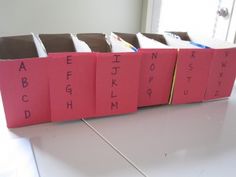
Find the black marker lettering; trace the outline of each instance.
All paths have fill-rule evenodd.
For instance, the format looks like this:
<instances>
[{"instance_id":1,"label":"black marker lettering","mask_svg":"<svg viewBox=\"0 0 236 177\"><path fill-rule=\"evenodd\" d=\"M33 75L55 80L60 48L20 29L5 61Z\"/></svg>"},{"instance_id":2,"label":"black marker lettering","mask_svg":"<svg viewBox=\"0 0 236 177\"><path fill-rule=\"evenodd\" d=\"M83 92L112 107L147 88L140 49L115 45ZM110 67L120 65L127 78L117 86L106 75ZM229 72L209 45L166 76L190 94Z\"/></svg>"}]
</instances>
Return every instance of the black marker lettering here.
<instances>
[{"instance_id":1,"label":"black marker lettering","mask_svg":"<svg viewBox=\"0 0 236 177\"><path fill-rule=\"evenodd\" d=\"M24 62L21 62L19 69L20 72L23 68L24 71L27 71L26 66L25 68Z\"/></svg>"},{"instance_id":2,"label":"black marker lettering","mask_svg":"<svg viewBox=\"0 0 236 177\"><path fill-rule=\"evenodd\" d=\"M22 77L21 81L23 89L24 88L25 88L29 85L27 77Z\"/></svg>"},{"instance_id":3,"label":"black marker lettering","mask_svg":"<svg viewBox=\"0 0 236 177\"><path fill-rule=\"evenodd\" d=\"M114 67L116 66L112 67L112 71L113 70L111 73L112 75L116 75L118 73L118 69L120 69L120 67Z\"/></svg>"},{"instance_id":4,"label":"black marker lettering","mask_svg":"<svg viewBox=\"0 0 236 177\"><path fill-rule=\"evenodd\" d=\"M188 66L188 71L192 71L193 69L193 64L191 62Z\"/></svg>"},{"instance_id":5,"label":"black marker lettering","mask_svg":"<svg viewBox=\"0 0 236 177\"><path fill-rule=\"evenodd\" d=\"M119 60L118 60L120 56L121 55L114 55L115 58L116 59L111 62L115 63L119 63L121 61Z\"/></svg>"},{"instance_id":6,"label":"black marker lettering","mask_svg":"<svg viewBox=\"0 0 236 177\"><path fill-rule=\"evenodd\" d=\"M150 98L152 95L152 89L150 88L146 90L147 96L148 94Z\"/></svg>"},{"instance_id":7,"label":"black marker lettering","mask_svg":"<svg viewBox=\"0 0 236 177\"><path fill-rule=\"evenodd\" d=\"M191 56L193 58L195 58L196 51L192 51Z\"/></svg>"},{"instance_id":8,"label":"black marker lettering","mask_svg":"<svg viewBox=\"0 0 236 177\"><path fill-rule=\"evenodd\" d=\"M225 51L225 57L228 57L229 53L228 51Z\"/></svg>"},{"instance_id":9,"label":"black marker lettering","mask_svg":"<svg viewBox=\"0 0 236 177\"><path fill-rule=\"evenodd\" d=\"M188 82L190 82L192 78L192 76L188 76L187 79Z\"/></svg>"},{"instance_id":10,"label":"black marker lettering","mask_svg":"<svg viewBox=\"0 0 236 177\"><path fill-rule=\"evenodd\" d=\"M117 101L115 102L111 102L111 110L116 109L118 109L118 102Z\"/></svg>"},{"instance_id":11,"label":"black marker lettering","mask_svg":"<svg viewBox=\"0 0 236 177\"><path fill-rule=\"evenodd\" d=\"M221 63L221 67L224 68L227 66L227 61L225 61Z\"/></svg>"},{"instance_id":12,"label":"black marker lettering","mask_svg":"<svg viewBox=\"0 0 236 177\"><path fill-rule=\"evenodd\" d=\"M22 95L22 102L29 102L28 95Z\"/></svg>"},{"instance_id":13,"label":"black marker lettering","mask_svg":"<svg viewBox=\"0 0 236 177\"><path fill-rule=\"evenodd\" d=\"M151 70L149 71L154 71L156 67L154 63L152 63L149 68Z\"/></svg>"},{"instance_id":14,"label":"black marker lettering","mask_svg":"<svg viewBox=\"0 0 236 177\"><path fill-rule=\"evenodd\" d=\"M67 75L67 79L68 81L71 75L72 77L72 71L67 71L66 77Z\"/></svg>"},{"instance_id":15,"label":"black marker lettering","mask_svg":"<svg viewBox=\"0 0 236 177\"><path fill-rule=\"evenodd\" d=\"M116 79L112 79L112 87L117 86L118 86L117 81Z\"/></svg>"},{"instance_id":16,"label":"black marker lettering","mask_svg":"<svg viewBox=\"0 0 236 177\"><path fill-rule=\"evenodd\" d=\"M72 101L68 101L67 104L67 109L72 109L73 108L72 105Z\"/></svg>"},{"instance_id":17,"label":"black marker lettering","mask_svg":"<svg viewBox=\"0 0 236 177\"><path fill-rule=\"evenodd\" d=\"M184 95L188 95L189 91L188 90L184 90Z\"/></svg>"},{"instance_id":18,"label":"black marker lettering","mask_svg":"<svg viewBox=\"0 0 236 177\"><path fill-rule=\"evenodd\" d=\"M117 97L117 94L116 96L113 90L111 92L111 98L113 98Z\"/></svg>"},{"instance_id":19,"label":"black marker lettering","mask_svg":"<svg viewBox=\"0 0 236 177\"><path fill-rule=\"evenodd\" d=\"M70 94L71 96L72 94L72 88L71 84L67 84L66 87L66 92Z\"/></svg>"},{"instance_id":20,"label":"black marker lettering","mask_svg":"<svg viewBox=\"0 0 236 177\"><path fill-rule=\"evenodd\" d=\"M152 53L152 59L156 59L158 55L157 51L156 53Z\"/></svg>"},{"instance_id":21,"label":"black marker lettering","mask_svg":"<svg viewBox=\"0 0 236 177\"><path fill-rule=\"evenodd\" d=\"M31 117L31 112L28 110L26 110L24 111L25 119L27 119Z\"/></svg>"},{"instance_id":22,"label":"black marker lettering","mask_svg":"<svg viewBox=\"0 0 236 177\"><path fill-rule=\"evenodd\" d=\"M224 77L223 76L223 72L220 72L219 75L220 78Z\"/></svg>"},{"instance_id":23,"label":"black marker lettering","mask_svg":"<svg viewBox=\"0 0 236 177\"><path fill-rule=\"evenodd\" d=\"M67 56L66 60L67 58L66 62L67 60L67 64L72 64L72 56Z\"/></svg>"},{"instance_id":24,"label":"black marker lettering","mask_svg":"<svg viewBox=\"0 0 236 177\"><path fill-rule=\"evenodd\" d=\"M149 83L151 83L154 79L153 75L152 77L151 75L148 80Z\"/></svg>"},{"instance_id":25,"label":"black marker lettering","mask_svg":"<svg viewBox=\"0 0 236 177\"><path fill-rule=\"evenodd\" d=\"M216 90L214 95L215 97L219 96L219 90Z\"/></svg>"}]
</instances>

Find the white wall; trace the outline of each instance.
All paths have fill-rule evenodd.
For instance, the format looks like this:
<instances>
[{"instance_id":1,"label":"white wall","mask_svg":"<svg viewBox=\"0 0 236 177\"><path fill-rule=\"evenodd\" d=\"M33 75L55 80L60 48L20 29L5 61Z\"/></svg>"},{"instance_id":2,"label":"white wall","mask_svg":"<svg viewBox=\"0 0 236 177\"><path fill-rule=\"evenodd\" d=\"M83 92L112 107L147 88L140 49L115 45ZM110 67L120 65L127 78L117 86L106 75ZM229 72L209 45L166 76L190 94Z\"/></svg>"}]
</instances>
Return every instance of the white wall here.
<instances>
[{"instance_id":1,"label":"white wall","mask_svg":"<svg viewBox=\"0 0 236 177\"><path fill-rule=\"evenodd\" d=\"M101 32L108 33L112 31L129 32L138 32L141 28L142 4L142 0L0 0L0 36L13 35L26 34L31 32L40 33L56 33L71 32L75 33L84 32Z\"/></svg>"}]
</instances>

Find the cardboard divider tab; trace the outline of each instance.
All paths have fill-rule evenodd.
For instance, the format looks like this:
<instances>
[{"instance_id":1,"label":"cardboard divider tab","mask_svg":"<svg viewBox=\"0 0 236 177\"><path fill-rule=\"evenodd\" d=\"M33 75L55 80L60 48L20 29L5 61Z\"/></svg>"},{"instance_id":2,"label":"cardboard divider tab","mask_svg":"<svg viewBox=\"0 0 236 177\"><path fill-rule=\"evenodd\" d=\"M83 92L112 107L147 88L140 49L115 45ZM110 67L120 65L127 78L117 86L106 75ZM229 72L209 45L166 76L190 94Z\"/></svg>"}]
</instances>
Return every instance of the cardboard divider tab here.
<instances>
[{"instance_id":1,"label":"cardboard divider tab","mask_svg":"<svg viewBox=\"0 0 236 177\"><path fill-rule=\"evenodd\" d=\"M209 74L209 70L212 58L212 50L210 49L179 49L177 60L176 69L174 79L173 87L172 91L173 91L171 100L172 104L182 104L187 103L200 102L204 100L204 96L207 86L208 78Z\"/></svg>"},{"instance_id":2,"label":"cardboard divider tab","mask_svg":"<svg viewBox=\"0 0 236 177\"><path fill-rule=\"evenodd\" d=\"M77 35L78 39L82 40L82 41L86 42L86 43L90 48L93 52L110 52L110 48L106 40L105 35L106 34L98 33L80 33L78 34Z\"/></svg>"},{"instance_id":3,"label":"cardboard divider tab","mask_svg":"<svg viewBox=\"0 0 236 177\"><path fill-rule=\"evenodd\" d=\"M49 75L50 81L50 88L51 110L51 117L52 121L61 121L72 120L90 117L94 117L95 113L95 87L96 57L96 53L56 53L52 54L49 54L50 58L48 64Z\"/></svg>"},{"instance_id":4,"label":"cardboard divider tab","mask_svg":"<svg viewBox=\"0 0 236 177\"><path fill-rule=\"evenodd\" d=\"M139 77L140 55L139 53L97 53L96 81L96 116L105 116L109 115L129 113L137 111L137 103L138 93Z\"/></svg>"},{"instance_id":5,"label":"cardboard divider tab","mask_svg":"<svg viewBox=\"0 0 236 177\"><path fill-rule=\"evenodd\" d=\"M233 86L235 81L236 71L236 48L235 44L232 44L228 42L215 39L210 39L202 38L201 36L191 35L190 35L186 32L170 32L179 36L183 40L191 41L202 46L206 46L211 48L213 54L212 55L212 59L211 64L209 70L209 74L207 86L204 98L204 101L224 98L229 97L231 94Z\"/></svg>"},{"instance_id":6,"label":"cardboard divider tab","mask_svg":"<svg viewBox=\"0 0 236 177\"><path fill-rule=\"evenodd\" d=\"M151 33L142 33L143 35L147 37L160 42L164 44L168 44L167 43L163 35L159 34Z\"/></svg>"},{"instance_id":7,"label":"cardboard divider tab","mask_svg":"<svg viewBox=\"0 0 236 177\"><path fill-rule=\"evenodd\" d=\"M177 54L177 50L175 49L140 49L141 57L140 75L138 101L138 107L148 106L155 105L168 104L171 90L173 76L176 62Z\"/></svg>"},{"instance_id":8,"label":"cardboard divider tab","mask_svg":"<svg viewBox=\"0 0 236 177\"><path fill-rule=\"evenodd\" d=\"M0 37L0 60L3 59L14 59L25 58L29 58L38 57L37 51L36 47L34 43L33 36L31 35L25 35L21 36L16 36Z\"/></svg>"},{"instance_id":9,"label":"cardboard divider tab","mask_svg":"<svg viewBox=\"0 0 236 177\"><path fill-rule=\"evenodd\" d=\"M75 49L74 44L72 40L71 35L66 33L67 34L39 34L39 37L44 45L45 49L46 49L47 53L66 52L75 52Z\"/></svg>"},{"instance_id":10,"label":"cardboard divider tab","mask_svg":"<svg viewBox=\"0 0 236 177\"><path fill-rule=\"evenodd\" d=\"M236 73L236 48L229 48L227 49L212 49L213 51L213 56L210 68L210 72L209 75L207 88L204 100L209 100L228 97L230 96L234 84Z\"/></svg>"},{"instance_id":11,"label":"cardboard divider tab","mask_svg":"<svg viewBox=\"0 0 236 177\"><path fill-rule=\"evenodd\" d=\"M0 61L0 82L1 94L3 102L6 117L7 125L10 128L19 127L29 125L37 124L50 121L50 111L49 90L47 70L47 60L43 59L34 58L30 59L4 60Z\"/></svg>"}]
</instances>

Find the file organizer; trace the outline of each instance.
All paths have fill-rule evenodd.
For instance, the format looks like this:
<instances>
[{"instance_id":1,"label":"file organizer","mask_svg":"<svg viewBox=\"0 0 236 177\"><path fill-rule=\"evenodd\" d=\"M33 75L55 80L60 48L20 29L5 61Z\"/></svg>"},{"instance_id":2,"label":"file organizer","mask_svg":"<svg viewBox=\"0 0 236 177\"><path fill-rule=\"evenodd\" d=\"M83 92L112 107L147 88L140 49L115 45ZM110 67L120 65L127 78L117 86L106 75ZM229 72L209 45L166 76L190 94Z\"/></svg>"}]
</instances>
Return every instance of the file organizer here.
<instances>
[{"instance_id":1,"label":"file organizer","mask_svg":"<svg viewBox=\"0 0 236 177\"><path fill-rule=\"evenodd\" d=\"M97 53L96 81L96 115L101 116L119 114L129 113L137 111L137 97L138 93L139 75L140 57L138 53Z\"/></svg>"},{"instance_id":2,"label":"file organizer","mask_svg":"<svg viewBox=\"0 0 236 177\"><path fill-rule=\"evenodd\" d=\"M92 53L80 53L72 52L68 53L56 51L59 53L49 53L48 65L49 67L50 88L51 108L51 117L52 121L61 121L79 119L84 118L104 116L116 114L120 114L133 112L137 110L137 100L139 65L140 62L138 53L113 53L109 52L109 46L106 42L104 34L94 33L89 34L76 34L79 38L87 43L91 49L97 51ZM41 38L45 45L48 52L54 51L50 46L47 41ZM73 48L67 46L68 51L69 50L73 51ZM56 36L54 35L54 41L57 42ZM66 50L65 48L61 48L62 51ZM51 40L49 44L53 44ZM132 72L129 71L132 67Z\"/></svg>"},{"instance_id":3,"label":"file organizer","mask_svg":"<svg viewBox=\"0 0 236 177\"><path fill-rule=\"evenodd\" d=\"M4 37L0 38L0 82L1 94L6 117L7 125L10 128L24 126L28 125L37 124L50 121L50 113L49 90L47 71L46 72L47 64L46 60L37 58L37 52L33 40L32 36L28 35L26 36L8 37Z\"/></svg>"},{"instance_id":4,"label":"file organizer","mask_svg":"<svg viewBox=\"0 0 236 177\"><path fill-rule=\"evenodd\" d=\"M51 115L51 121L62 121L79 119L84 118L91 117L95 116L95 98L96 60L96 53L82 53L68 52L66 53L53 53L49 54L50 59L48 59L48 71L50 86Z\"/></svg>"},{"instance_id":5,"label":"file organizer","mask_svg":"<svg viewBox=\"0 0 236 177\"><path fill-rule=\"evenodd\" d=\"M189 103L206 101L229 97L235 80L236 70L236 46L223 42L197 39L186 33L178 32L180 38L202 44L210 47L210 49L193 48L189 49L140 49L134 53L111 53L109 46L106 42L104 34L97 33L76 34L79 39L85 41L94 52L90 53L76 53L70 34L40 34L39 36L50 56L43 58L38 57L36 48L31 35L0 38L0 88L8 127L11 128L42 123L51 121L55 122L120 114L135 112L138 107L167 104L169 100L172 104ZM135 34L119 33L115 33L119 36L139 49L138 42ZM144 33L144 35L165 44L166 42L162 35Z\"/></svg>"},{"instance_id":6,"label":"file organizer","mask_svg":"<svg viewBox=\"0 0 236 177\"><path fill-rule=\"evenodd\" d=\"M235 79L236 73L236 45L227 42L223 42L219 40L209 39L205 39L198 36L190 35L184 32L180 33L176 32L173 32L178 35L181 34L181 39L186 39L209 47L212 53L211 61L206 89L205 90L204 101L205 101L224 98L229 97L231 94ZM207 49L203 49L201 50L205 50Z\"/></svg>"},{"instance_id":7,"label":"file organizer","mask_svg":"<svg viewBox=\"0 0 236 177\"><path fill-rule=\"evenodd\" d=\"M210 100L217 99L228 97L230 96L232 91L235 79L236 73L236 45L235 48L219 49L214 49L213 52L213 56L209 74L208 83L206 91L204 101Z\"/></svg>"},{"instance_id":8,"label":"file organizer","mask_svg":"<svg viewBox=\"0 0 236 177\"><path fill-rule=\"evenodd\" d=\"M92 50L96 52L96 78L95 82L96 86L95 91L96 89L96 103L95 101L96 112L95 117L104 116L119 114L129 113L137 111L137 98L139 78L140 55L137 53L111 53L110 48L106 41L104 34L98 33L85 33L81 34L77 34L78 38L86 42Z\"/></svg>"},{"instance_id":9,"label":"file organizer","mask_svg":"<svg viewBox=\"0 0 236 177\"><path fill-rule=\"evenodd\" d=\"M140 76L139 84L138 103L138 107L141 107L155 105L168 104L171 90L172 80L176 61L177 49L166 49L139 49L139 53L141 54ZM119 33L115 33L123 39L129 42L134 46L139 48L138 41L135 34ZM165 38L161 35L155 34L150 34L144 33L144 35L148 37L163 43L166 44Z\"/></svg>"},{"instance_id":10,"label":"file organizer","mask_svg":"<svg viewBox=\"0 0 236 177\"><path fill-rule=\"evenodd\" d=\"M181 104L198 102L202 102L204 99L204 97L208 81L208 78L211 61L212 55L212 50L208 49L199 49L195 48L197 49L179 49L178 54L175 70L173 84L171 100L170 100L172 104Z\"/></svg>"}]
</instances>

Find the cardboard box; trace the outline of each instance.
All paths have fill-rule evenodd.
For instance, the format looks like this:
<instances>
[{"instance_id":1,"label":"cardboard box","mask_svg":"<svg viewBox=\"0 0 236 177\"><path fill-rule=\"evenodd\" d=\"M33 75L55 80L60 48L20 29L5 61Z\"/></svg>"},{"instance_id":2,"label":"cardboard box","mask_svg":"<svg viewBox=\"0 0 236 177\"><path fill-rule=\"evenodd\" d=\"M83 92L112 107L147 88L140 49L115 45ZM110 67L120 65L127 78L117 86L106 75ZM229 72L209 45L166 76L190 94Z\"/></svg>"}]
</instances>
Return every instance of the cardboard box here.
<instances>
[{"instance_id":1,"label":"cardboard box","mask_svg":"<svg viewBox=\"0 0 236 177\"><path fill-rule=\"evenodd\" d=\"M10 128L23 126L41 123L50 121L50 113L49 90L47 70L47 61L42 59L37 58L37 52L33 42L32 36L19 36L15 37L13 36L11 37L4 37L0 39L0 54L1 58L0 63L0 86L2 99L6 117L7 126ZM29 57L35 57L33 58L27 58Z\"/></svg>"},{"instance_id":2,"label":"cardboard box","mask_svg":"<svg viewBox=\"0 0 236 177\"><path fill-rule=\"evenodd\" d=\"M210 63L208 71L208 75L204 72L202 72L202 69L197 71L196 75L200 75L201 85L204 85L205 89L204 97L203 97L202 101L206 101L211 100L225 98L230 96L234 84L236 73L236 45L223 41L215 39L211 39L203 38L199 36L188 34L184 32L178 32L174 33L180 36L182 40L188 40L192 42L198 46L203 46L210 49L197 49L200 50L205 51L210 54L207 59L208 61L210 57ZM207 83L205 87L205 81L206 81L205 76L207 79ZM178 55L181 56L181 49ZM179 77L176 75L176 80ZM174 87L174 93L176 90ZM206 55L205 57L207 57L207 53ZM208 65L204 65L204 67L206 66ZM177 69L178 72L178 66ZM186 75L187 77L187 72ZM181 88L181 83L180 86Z\"/></svg>"},{"instance_id":3,"label":"cardboard box","mask_svg":"<svg viewBox=\"0 0 236 177\"><path fill-rule=\"evenodd\" d=\"M176 62L177 50L175 49L171 49L167 47L166 49L161 48L159 49L139 49L138 53L142 54L141 55L141 61L139 79L138 105L138 107L150 106L155 105L168 104L170 95L174 71ZM138 40L135 34L123 33L116 33L116 34L136 47L139 48ZM145 36L160 42L166 45L166 42L163 36L158 34L154 34L144 33Z\"/></svg>"}]
</instances>

